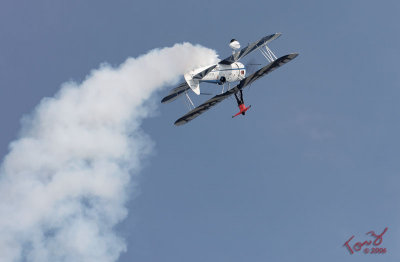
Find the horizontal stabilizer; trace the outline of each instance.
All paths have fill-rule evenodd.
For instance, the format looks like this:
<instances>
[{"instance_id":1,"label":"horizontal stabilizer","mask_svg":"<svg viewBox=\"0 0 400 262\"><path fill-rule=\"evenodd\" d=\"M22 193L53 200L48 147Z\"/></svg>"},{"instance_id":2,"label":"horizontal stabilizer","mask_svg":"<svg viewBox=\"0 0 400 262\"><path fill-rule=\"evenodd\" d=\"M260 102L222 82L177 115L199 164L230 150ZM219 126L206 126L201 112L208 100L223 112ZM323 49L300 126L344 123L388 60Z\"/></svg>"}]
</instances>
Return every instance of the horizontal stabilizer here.
<instances>
[{"instance_id":1,"label":"horizontal stabilizer","mask_svg":"<svg viewBox=\"0 0 400 262\"><path fill-rule=\"evenodd\" d=\"M200 80L215 68L218 65L215 65L211 66L204 70L194 76L193 75L193 79L197 79Z\"/></svg>"}]
</instances>

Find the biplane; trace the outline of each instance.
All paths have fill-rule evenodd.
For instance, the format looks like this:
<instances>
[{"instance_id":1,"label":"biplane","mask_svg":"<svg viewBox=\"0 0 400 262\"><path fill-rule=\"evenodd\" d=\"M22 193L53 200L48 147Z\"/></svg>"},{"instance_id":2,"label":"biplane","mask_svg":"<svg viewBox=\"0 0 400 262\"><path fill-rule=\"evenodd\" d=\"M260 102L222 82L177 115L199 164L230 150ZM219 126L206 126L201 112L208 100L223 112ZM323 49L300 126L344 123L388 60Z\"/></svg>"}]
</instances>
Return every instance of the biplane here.
<instances>
[{"instance_id":1,"label":"biplane","mask_svg":"<svg viewBox=\"0 0 400 262\"><path fill-rule=\"evenodd\" d=\"M161 100L162 103L167 103L172 101L185 94L188 104L192 107L189 112L177 120L174 124L178 126L185 124L197 117L212 107L226 99L234 95L240 111L231 118L235 117L241 114L244 115L251 106L245 107L243 96L243 89L251 84L256 80L266 75L297 57L298 53L293 53L277 58L267 44L279 37L282 33L276 33L264 37L240 50L240 43L234 39L231 40L229 45L232 49L232 55L224 59L213 65L196 69L184 74L185 82L179 84L176 88L172 89L168 95ZM221 93L213 97L200 105L195 107L188 93L191 90L198 95L202 94L200 90L200 83L210 83L223 85ZM246 67L239 60L255 50L259 50L264 57L268 60L269 64L263 67L252 74L246 77ZM231 89L229 85L234 82L239 83ZM225 90L224 83L229 83L226 92Z\"/></svg>"}]
</instances>

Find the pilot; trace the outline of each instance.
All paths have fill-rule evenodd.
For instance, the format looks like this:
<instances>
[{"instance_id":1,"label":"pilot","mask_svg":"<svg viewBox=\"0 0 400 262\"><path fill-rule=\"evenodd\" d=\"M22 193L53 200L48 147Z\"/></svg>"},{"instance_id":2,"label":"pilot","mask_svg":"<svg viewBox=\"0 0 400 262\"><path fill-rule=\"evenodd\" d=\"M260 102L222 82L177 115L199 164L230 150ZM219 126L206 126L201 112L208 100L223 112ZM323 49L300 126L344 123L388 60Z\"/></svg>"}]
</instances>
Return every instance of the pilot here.
<instances>
[{"instance_id":1,"label":"pilot","mask_svg":"<svg viewBox=\"0 0 400 262\"><path fill-rule=\"evenodd\" d=\"M237 93L234 94L239 108L240 110L239 114L245 115L245 113L247 110L247 109L244 104L243 93L241 89L239 90L240 92L240 99L237 94Z\"/></svg>"}]
</instances>

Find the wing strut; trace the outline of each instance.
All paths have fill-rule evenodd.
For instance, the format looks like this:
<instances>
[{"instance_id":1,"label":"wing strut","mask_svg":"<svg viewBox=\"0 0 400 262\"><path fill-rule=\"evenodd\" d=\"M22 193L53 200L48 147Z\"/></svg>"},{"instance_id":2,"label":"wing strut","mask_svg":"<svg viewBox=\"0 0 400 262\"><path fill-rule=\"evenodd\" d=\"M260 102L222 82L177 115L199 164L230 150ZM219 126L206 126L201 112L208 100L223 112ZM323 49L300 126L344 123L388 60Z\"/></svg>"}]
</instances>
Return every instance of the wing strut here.
<instances>
[{"instance_id":1,"label":"wing strut","mask_svg":"<svg viewBox=\"0 0 400 262\"><path fill-rule=\"evenodd\" d=\"M192 109L196 108L195 107L193 102L188 94L187 90L185 93L188 103L189 101L190 103L193 108Z\"/></svg>"},{"instance_id":2,"label":"wing strut","mask_svg":"<svg viewBox=\"0 0 400 262\"><path fill-rule=\"evenodd\" d=\"M277 58L270 48L266 45L264 46L266 50L262 50L264 49L261 47L259 49L263 56L270 62L272 62L276 60Z\"/></svg>"}]
</instances>

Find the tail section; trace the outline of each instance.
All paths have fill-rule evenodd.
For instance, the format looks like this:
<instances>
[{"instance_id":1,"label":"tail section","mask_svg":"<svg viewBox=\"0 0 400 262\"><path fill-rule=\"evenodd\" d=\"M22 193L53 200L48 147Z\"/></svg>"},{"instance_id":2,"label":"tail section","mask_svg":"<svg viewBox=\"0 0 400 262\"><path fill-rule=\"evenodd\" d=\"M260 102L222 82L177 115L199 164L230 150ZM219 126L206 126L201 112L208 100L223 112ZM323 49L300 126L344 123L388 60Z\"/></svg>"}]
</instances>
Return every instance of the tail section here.
<instances>
[{"instance_id":1,"label":"tail section","mask_svg":"<svg viewBox=\"0 0 400 262\"><path fill-rule=\"evenodd\" d=\"M199 68L193 71L189 72L185 74L184 75L185 80L190 88L192 89L192 91L198 95L200 95L200 92L199 81L202 79L217 66L216 64L211 66Z\"/></svg>"}]
</instances>

